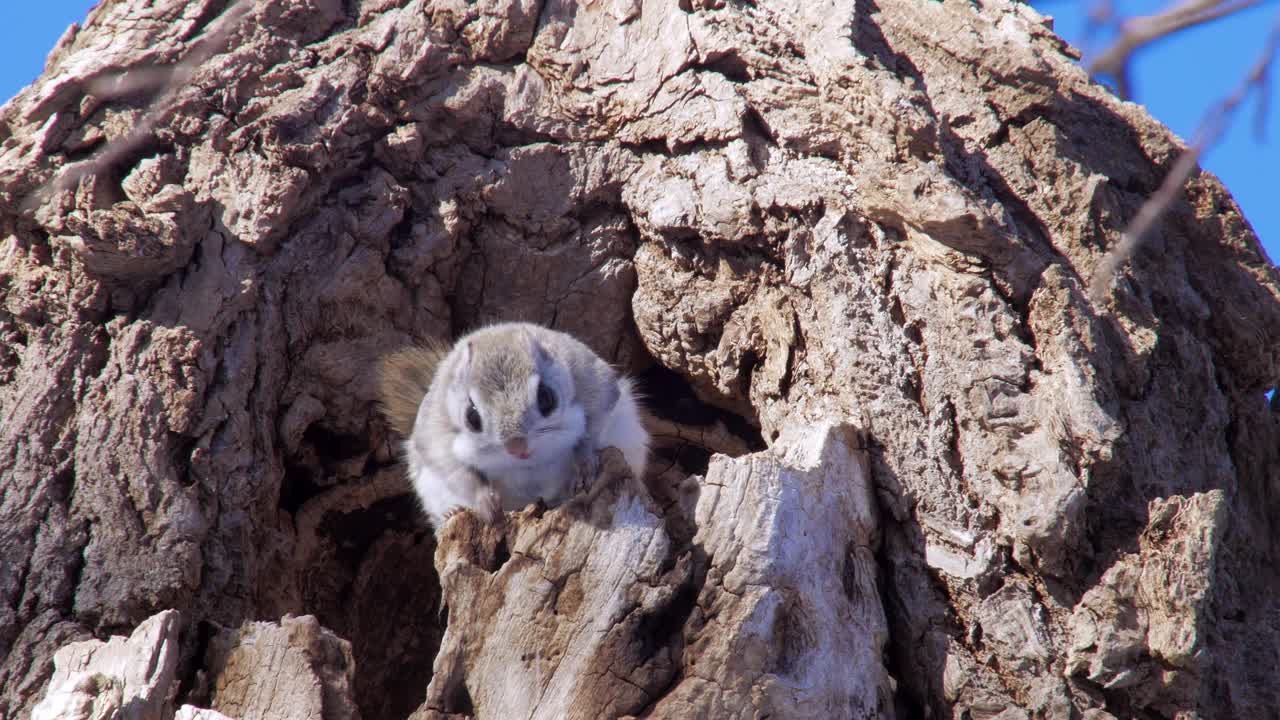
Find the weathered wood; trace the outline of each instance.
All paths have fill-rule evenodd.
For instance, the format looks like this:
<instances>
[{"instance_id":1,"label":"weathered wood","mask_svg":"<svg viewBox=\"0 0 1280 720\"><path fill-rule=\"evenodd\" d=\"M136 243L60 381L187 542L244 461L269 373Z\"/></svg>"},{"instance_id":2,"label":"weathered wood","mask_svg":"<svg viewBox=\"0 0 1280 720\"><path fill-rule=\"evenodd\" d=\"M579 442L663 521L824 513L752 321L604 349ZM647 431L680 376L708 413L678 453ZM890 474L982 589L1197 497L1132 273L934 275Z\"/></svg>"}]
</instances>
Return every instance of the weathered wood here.
<instances>
[{"instance_id":1,"label":"weathered wood","mask_svg":"<svg viewBox=\"0 0 1280 720\"><path fill-rule=\"evenodd\" d=\"M1164 126L1087 79L1046 19L1021 2L616 0L610 1L258 0L106 0L52 52L44 75L0 112L0 716L26 716L49 689L55 651L68 643L129 633L158 612L177 608L195 629L305 613L351 645L353 695L366 720L519 707L490 682L503 667L550 715L595 712L801 716L811 708L940 717L1267 716L1280 706L1280 684L1268 675L1280 646L1279 421L1263 397L1280 379L1280 277L1217 179L1197 173L1103 304L1089 300L1086 280L1183 146ZM553 323L658 389L649 402L674 434L641 491L588 506L579 520L560 510L521 514L502 532L457 522L439 553L402 480L394 435L375 411L375 359L389 351L500 318ZM779 455L788 429L849 424L863 432L875 521L859 526L864 503L823 478L844 460L814 466ZM526 638L498 611L552 598L544 576L599 579L557 599L598 633L578 635L551 621ZM790 506L810 519L810 580L776 552L792 545ZM199 631L182 635L181 687L197 689ZM520 658L538 636L575 661L554 668ZM645 611L660 620L662 642L639 649L631 640ZM780 638L752 635L753 604L774 608ZM650 563L594 556L647 539ZM637 523L630 536L608 529L622 506ZM489 631L481 640L455 621L464 611ZM486 571L500 534L512 558ZM698 441L739 455L709 461ZM737 567L723 554L752 538Z\"/></svg>"},{"instance_id":2,"label":"weathered wood","mask_svg":"<svg viewBox=\"0 0 1280 720\"><path fill-rule=\"evenodd\" d=\"M210 673L211 708L230 717L245 720L275 718L281 720L360 720L360 714L352 699L352 685L355 669L350 644L321 627L314 616L286 617L278 623L252 622L234 630L224 630L213 637L203 663Z\"/></svg>"},{"instance_id":3,"label":"weathered wood","mask_svg":"<svg viewBox=\"0 0 1280 720\"><path fill-rule=\"evenodd\" d=\"M132 720L166 720L173 715L173 698L177 691L177 671L180 648L181 614L171 610L157 614L140 624L129 637L116 636L107 641L90 640L68 644L54 655L54 669L45 698L33 710L31 720L104 720L117 717Z\"/></svg>"}]
</instances>

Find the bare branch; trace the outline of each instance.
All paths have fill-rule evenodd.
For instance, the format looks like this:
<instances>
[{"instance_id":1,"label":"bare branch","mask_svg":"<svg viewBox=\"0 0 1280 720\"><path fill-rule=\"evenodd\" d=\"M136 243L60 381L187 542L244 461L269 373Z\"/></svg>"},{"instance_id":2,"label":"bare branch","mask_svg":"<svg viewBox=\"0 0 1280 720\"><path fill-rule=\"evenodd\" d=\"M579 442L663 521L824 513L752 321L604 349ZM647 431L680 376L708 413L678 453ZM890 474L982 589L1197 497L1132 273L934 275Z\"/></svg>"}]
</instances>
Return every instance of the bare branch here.
<instances>
[{"instance_id":1,"label":"bare branch","mask_svg":"<svg viewBox=\"0 0 1280 720\"><path fill-rule=\"evenodd\" d=\"M1119 27L1120 35L1110 46L1090 62L1087 69L1092 74L1109 75L1117 80L1119 93L1124 98L1129 98L1129 65L1133 53L1140 48L1156 40L1196 25L1204 24L1263 2L1263 0L1182 0L1153 15L1136 17L1125 20ZM1100 17L1111 18L1109 5Z\"/></svg>"},{"instance_id":2,"label":"bare branch","mask_svg":"<svg viewBox=\"0 0 1280 720\"><path fill-rule=\"evenodd\" d=\"M1086 16L1086 21L1083 32L1083 37L1085 42L1087 54L1092 54L1093 44L1098 35L1115 22L1117 17L1112 0L1098 0L1089 7Z\"/></svg>"},{"instance_id":3,"label":"bare branch","mask_svg":"<svg viewBox=\"0 0 1280 720\"><path fill-rule=\"evenodd\" d=\"M1269 112L1272 91L1271 82L1270 63L1263 69L1261 77L1258 82L1258 104L1254 117L1254 136L1257 141L1262 142L1266 135L1266 123Z\"/></svg>"},{"instance_id":4,"label":"bare branch","mask_svg":"<svg viewBox=\"0 0 1280 720\"><path fill-rule=\"evenodd\" d=\"M645 421L646 427L653 437L655 445L664 447L669 446L689 445L735 457L747 454L752 451L747 442L732 432L720 420L709 426L699 426L680 423L655 416L648 416Z\"/></svg>"},{"instance_id":5,"label":"bare branch","mask_svg":"<svg viewBox=\"0 0 1280 720\"><path fill-rule=\"evenodd\" d=\"M186 57L171 66L145 69L103 76L88 83L86 92L104 99L122 96L143 89L163 88L164 94L153 104L154 110L146 114L129 133L108 143L101 151L92 157L65 167L57 178L33 194L24 204L24 208L30 210L47 200L49 195L73 188L85 177L102 173L149 141L161 114L158 110L171 104L180 92L188 87L189 80L207 59L224 50L227 40L239 21L253 6L253 0L238 0L210 25L204 37L195 42Z\"/></svg>"},{"instance_id":6,"label":"bare branch","mask_svg":"<svg viewBox=\"0 0 1280 720\"><path fill-rule=\"evenodd\" d=\"M1122 267L1132 256L1158 219L1179 196L1186 182L1197 168L1200 155L1219 140L1235 111L1253 89L1264 87L1280 41L1280 15L1278 15L1262 51L1244 80L1230 95L1209 110L1203 118L1190 147L1182 154L1164 179L1160 187L1143 205L1124 233L1120 243L1108 253L1094 270L1090 283L1090 294L1095 303L1101 304Z\"/></svg>"}]
</instances>

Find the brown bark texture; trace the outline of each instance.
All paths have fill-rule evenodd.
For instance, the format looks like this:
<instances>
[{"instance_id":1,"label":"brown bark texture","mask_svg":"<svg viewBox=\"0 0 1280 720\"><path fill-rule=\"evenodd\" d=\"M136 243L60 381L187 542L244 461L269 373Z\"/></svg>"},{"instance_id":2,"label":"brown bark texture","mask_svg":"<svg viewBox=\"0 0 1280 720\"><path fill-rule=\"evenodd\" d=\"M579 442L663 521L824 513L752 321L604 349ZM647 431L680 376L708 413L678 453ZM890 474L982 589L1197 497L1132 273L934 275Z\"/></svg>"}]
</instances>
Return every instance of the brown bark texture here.
<instances>
[{"instance_id":1,"label":"brown bark texture","mask_svg":"<svg viewBox=\"0 0 1280 720\"><path fill-rule=\"evenodd\" d=\"M1226 190L1208 173L1197 173L1101 302L1087 296L1089 277L1185 146L1162 125L1089 80L1043 16L1015 1L891 0L105 0L57 43L42 77L0 110L0 718L30 716L38 704L91 717L259 718L526 718L650 717L1259 718L1280 716L1280 415L1263 397L1280 380L1280 278ZM389 351L499 320L530 320L570 332L640 379L657 441L648 477L631 478L610 452L594 490L560 508L531 507L492 527L462 513L433 535L408 489L394 436L375 408L377 358Z\"/></svg>"}]
</instances>

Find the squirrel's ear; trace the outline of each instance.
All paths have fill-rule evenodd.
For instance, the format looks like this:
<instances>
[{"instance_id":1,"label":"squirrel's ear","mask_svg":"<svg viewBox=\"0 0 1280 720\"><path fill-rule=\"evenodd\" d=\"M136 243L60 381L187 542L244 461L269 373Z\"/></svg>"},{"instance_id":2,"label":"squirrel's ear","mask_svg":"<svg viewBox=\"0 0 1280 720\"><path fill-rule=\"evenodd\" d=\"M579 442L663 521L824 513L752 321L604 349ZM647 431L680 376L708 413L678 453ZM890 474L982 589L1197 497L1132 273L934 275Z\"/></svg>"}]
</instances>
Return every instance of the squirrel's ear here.
<instances>
[{"instance_id":1,"label":"squirrel's ear","mask_svg":"<svg viewBox=\"0 0 1280 720\"><path fill-rule=\"evenodd\" d=\"M537 340L532 333L525 332L525 337L528 344L529 350L534 362L535 368L541 371L551 364L551 358L543 347Z\"/></svg>"},{"instance_id":2,"label":"squirrel's ear","mask_svg":"<svg viewBox=\"0 0 1280 720\"><path fill-rule=\"evenodd\" d=\"M456 381L463 382L469 377L473 358L473 354L471 345L471 341L463 341L459 349L459 361L455 370L456 376Z\"/></svg>"}]
</instances>

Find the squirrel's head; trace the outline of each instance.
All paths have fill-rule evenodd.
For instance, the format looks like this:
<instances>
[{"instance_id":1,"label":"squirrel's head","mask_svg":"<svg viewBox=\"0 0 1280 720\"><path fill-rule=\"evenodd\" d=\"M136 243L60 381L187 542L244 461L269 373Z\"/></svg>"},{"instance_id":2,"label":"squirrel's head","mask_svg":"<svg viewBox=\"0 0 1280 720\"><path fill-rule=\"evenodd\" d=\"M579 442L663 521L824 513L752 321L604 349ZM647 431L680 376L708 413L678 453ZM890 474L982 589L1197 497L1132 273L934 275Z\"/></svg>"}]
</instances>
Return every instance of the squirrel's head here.
<instances>
[{"instance_id":1,"label":"squirrel's head","mask_svg":"<svg viewBox=\"0 0 1280 720\"><path fill-rule=\"evenodd\" d=\"M448 415L457 432L453 442L454 455L461 461L480 470L498 471L524 466L536 466L563 455L579 442L585 431L585 412L580 405L569 368L545 349L527 329L492 328L464 337L453 350L453 362L446 362L444 370L453 374L447 396Z\"/></svg>"}]
</instances>

